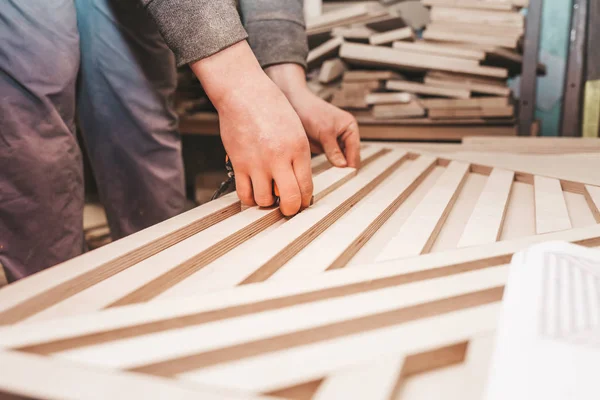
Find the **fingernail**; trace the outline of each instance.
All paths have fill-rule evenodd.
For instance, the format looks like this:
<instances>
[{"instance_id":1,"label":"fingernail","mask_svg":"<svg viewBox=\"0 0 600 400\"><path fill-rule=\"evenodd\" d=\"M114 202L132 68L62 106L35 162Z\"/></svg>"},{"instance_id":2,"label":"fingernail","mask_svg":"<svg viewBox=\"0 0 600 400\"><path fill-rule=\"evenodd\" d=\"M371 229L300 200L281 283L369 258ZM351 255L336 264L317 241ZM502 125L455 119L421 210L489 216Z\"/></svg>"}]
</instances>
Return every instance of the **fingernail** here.
<instances>
[{"instance_id":1,"label":"fingernail","mask_svg":"<svg viewBox=\"0 0 600 400\"><path fill-rule=\"evenodd\" d=\"M335 155L333 158L333 164L338 167L343 167L347 166L347 163L345 158L341 155Z\"/></svg>"}]
</instances>

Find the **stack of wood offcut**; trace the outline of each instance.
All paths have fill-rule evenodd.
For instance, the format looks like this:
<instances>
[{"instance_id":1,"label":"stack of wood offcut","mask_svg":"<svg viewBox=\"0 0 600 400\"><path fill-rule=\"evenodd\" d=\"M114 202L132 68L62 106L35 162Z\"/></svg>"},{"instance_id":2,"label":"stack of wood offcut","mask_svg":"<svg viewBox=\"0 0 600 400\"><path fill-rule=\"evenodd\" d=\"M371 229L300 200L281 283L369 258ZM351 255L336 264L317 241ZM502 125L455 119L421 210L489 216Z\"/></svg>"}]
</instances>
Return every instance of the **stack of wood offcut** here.
<instances>
[{"instance_id":1,"label":"stack of wood offcut","mask_svg":"<svg viewBox=\"0 0 600 400\"><path fill-rule=\"evenodd\" d=\"M526 5L526 0L422 0L423 5L430 7L430 20L424 30L414 29L406 23L402 15L394 12L394 7L377 2L350 3L327 10L319 16L308 19L307 24L309 39L309 85L315 93L337 106L351 111L361 124L414 124L449 125L479 124L492 125L515 124L515 108L511 90L507 85L507 79L520 73L522 61L521 48L525 21L520 9ZM543 66L539 66L539 72L543 74Z\"/></svg>"}]
</instances>

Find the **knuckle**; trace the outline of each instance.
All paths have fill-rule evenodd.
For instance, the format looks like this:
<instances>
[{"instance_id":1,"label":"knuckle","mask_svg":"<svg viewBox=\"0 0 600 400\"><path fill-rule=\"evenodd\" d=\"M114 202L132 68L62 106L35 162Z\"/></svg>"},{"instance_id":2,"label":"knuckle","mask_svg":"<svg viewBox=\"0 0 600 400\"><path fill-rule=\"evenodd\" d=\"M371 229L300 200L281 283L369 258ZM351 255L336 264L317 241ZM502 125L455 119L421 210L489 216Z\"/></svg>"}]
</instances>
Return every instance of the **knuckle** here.
<instances>
[{"instance_id":1,"label":"knuckle","mask_svg":"<svg viewBox=\"0 0 600 400\"><path fill-rule=\"evenodd\" d=\"M260 195L256 195L255 198L256 204L257 204L262 207L267 207L273 205L274 201L273 197L270 195L266 195L262 194Z\"/></svg>"}]
</instances>

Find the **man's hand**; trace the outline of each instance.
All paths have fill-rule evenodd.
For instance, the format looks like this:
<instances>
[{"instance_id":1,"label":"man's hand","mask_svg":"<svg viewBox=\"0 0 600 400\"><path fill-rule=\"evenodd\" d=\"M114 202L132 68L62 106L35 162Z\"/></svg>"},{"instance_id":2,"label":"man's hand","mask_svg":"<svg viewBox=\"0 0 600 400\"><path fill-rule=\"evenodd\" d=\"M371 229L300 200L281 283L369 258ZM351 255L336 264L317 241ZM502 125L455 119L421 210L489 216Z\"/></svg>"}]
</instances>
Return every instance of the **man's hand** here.
<instances>
[{"instance_id":1,"label":"man's hand","mask_svg":"<svg viewBox=\"0 0 600 400\"><path fill-rule=\"evenodd\" d=\"M302 208L309 206L313 191L309 144L300 119L282 92L261 69L248 44L244 40L212 56L194 63L190 65L219 113L221 135L223 143L234 168L238 196L243 203L249 205L270 206L275 202L272 193L273 181L277 184L280 194L280 209L284 215L294 215Z\"/></svg>"},{"instance_id":2,"label":"man's hand","mask_svg":"<svg viewBox=\"0 0 600 400\"><path fill-rule=\"evenodd\" d=\"M325 152L328 159L334 166L341 167L348 166L358 168L360 163L360 141L358 125L355 119L351 114L336 107L314 95L307 87L303 68L295 64L282 64L267 68L266 73L282 90L294 108L301 120L310 142L311 150L316 153Z\"/></svg>"}]
</instances>

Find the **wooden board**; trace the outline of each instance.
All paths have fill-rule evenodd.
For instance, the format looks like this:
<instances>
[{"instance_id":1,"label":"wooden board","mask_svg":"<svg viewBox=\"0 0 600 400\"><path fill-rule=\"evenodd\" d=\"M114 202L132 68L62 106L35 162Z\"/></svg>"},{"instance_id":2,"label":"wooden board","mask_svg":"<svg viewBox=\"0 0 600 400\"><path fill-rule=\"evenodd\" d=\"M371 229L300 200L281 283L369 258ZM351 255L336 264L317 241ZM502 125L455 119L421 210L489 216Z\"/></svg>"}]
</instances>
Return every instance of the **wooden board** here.
<instances>
[{"instance_id":1,"label":"wooden board","mask_svg":"<svg viewBox=\"0 0 600 400\"><path fill-rule=\"evenodd\" d=\"M414 40L415 36L413 31L411 27L404 27L402 28L396 29L385 32L374 34L369 37L369 43L373 45L380 45L392 43L392 42L402 40Z\"/></svg>"},{"instance_id":2,"label":"wooden board","mask_svg":"<svg viewBox=\"0 0 600 400\"><path fill-rule=\"evenodd\" d=\"M421 99L420 102L422 106L428 109L440 109L485 108L493 108L504 107L508 105L508 99L505 97L480 97L482 98L460 99Z\"/></svg>"},{"instance_id":3,"label":"wooden board","mask_svg":"<svg viewBox=\"0 0 600 400\"><path fill-rule=\"evenodd\" d=\"M360 65L374 66L403 69L407 69L428 70L429 69L503 78L508 76L506 69L486 66L479 66L471 60L457 58L429 55L407 52L396 49L352 43L344 43L340 50L340 57L346 61Z\"/></svg>"},{"instance_id":4,"label":"wooden board","mask_svg":"<svg viewBox=\"0 0 600 400\"><path fill-rule=\"evenodd\" d=\"M413 100L413 96L409 93L402 92L398 93L370 93L366 95L365 99L366 103L370 105L375 104L403 104L411 102Z\"/></svg>"},{"instance_id":5,"label":"wooden board","mask_svg":"<svg viewBox=\"0 0 600 400\"><path fill-rule=\"evenodd\" d=\"M328 58L333 57L337 54L338 50L343 43L343 38L338 37L334 37L321 45L310 51L307 57L307 62L309 67L311 68L318 65L321 62Z\"/></svg>"},{"instance_id":6,"label":"wooden board","mask_svg":"<svg viewBox=\"0 0 600 400\"><path fill-rule=\"evenodd\" d=\"M88 268L91 286L71 274L60 278L64 264L51 269L47 280L25 279L0 290L1 324L20 323L0 328L0 348L12 350L0 352L29 356L11 379L0 378L0 390L21 394L58 393L53 381L29 378L42 354L45 368L80 365L81 383L96 377L95 366L110 367L110 378L128 388L131 372L148 381L148 389L170 384L168 390L205 390L209 399L212 391L232 398L265 394L277 396L341 396L349 390L355 373L367 379L350 393L418 396L418 376L450 386L451 380L439 369L453 364L468 370L470 339L492 335L512 254L537 243L556 240L570 241L588 246L600 246L600 187L571 180L533 174L525 170L501 170L482 162L460 162L460 154L430 155L394 144L370 144L361 150L365 165L359 172L333 169L323 156L314 159L316 203L291 219L279 218L251 238L236 244L201 268L180 270L181 262L195 257L227 235L226 229L245 230L247 215L274 211L249 208L206 228L202 240L184 240L110 276L98 264ZM362 264L348 265L351 259L366 247L378 249ZM399 250L409 242L415 242L402 257L374 263L386 253ZM94 257L112 260L114 256L110 247L95 250ZM55 297L45 295L57 286L70 287L73 292ZM66 383L57 371L62 394L82 387ZM96 398L110 389L98 390L96 397L84 388L82 398ZM104 368L94 384L110 381ZM392 242L404 231L405 237L398 246ZM29 301L39 309L18 308ZM20 382L19 386L1 386L7 381ZM536 235L535 228L550 232ZM179 269L178 273L165 279L168 273ZM177 380L164 382L166 375ZM367 372L380 371L370 378ZM31 386L24 392L24 382Z\"/></svg>"},{"instance_id":7,"label":"wooden board","mask_svg":"<svg viewBox=\"0 0 600 400\"><path fill-rule=\"evenodd\" d=\"M507 11L469 10L454 8L435 6L431 10L430 19L435 22L442 21L467 24L472 23L501 26L511 28L516 27L521 29L524 25L524 19L523 15L517 12Z\"/></svg>"},{"instance_id":8,"label":"wooden board","mask_svg":"<svg viewBox=\"0 0 600 400\"><path fill-rule=\"evenodd\" d=\"M429 6L439 6L455 8L475 9L509 11L513 10L513 4L509 2L499 1L466 0L422 0L423 4Z\"/></svg>"},{"instance_id":9,"label":"wooden board","mask_svg":"<svg viewBox=\"0 0 600 400\"><path fill-rule=\"evenodd\" d=\"M346 82L381 81L393 79L401 79L401 76L397 73L392 71L360 70L351 70L345 72L343 77L343 81Z\"/></svg>"},{"instance_id":10,"label":"wooden board","mask_svg":"<svg viewBox=\"0 0 600 400\"><path fill-rule=\"evenodd\" d=\"M487 94L501 96L509 96L511 92L511 89L505 86L492 85L466 81L462 81L447 80L426 76L424 80L425 83L430 85L442 87L446 87L467 90L477 93Z\"/></svg>"},{"instance_id":11,"label":"wooden board","mask_svg":"<svg viewBox=\"0 0 600 400\"><path fill-rule=\"evenodd\" d=\"M328 83L333 81L341 77L344 73L346 69L345 64L341 60L336 58L337 59L328 60L324 62L319 73L319 81L323 83Z\"/></svg>"},{"instance_id":12,"label":"wooden board","mask_svg":"<svg viewBox=\"0 0 600 400\"><path fill-rule=\"evenodd\" d=\"M486 55L484 51L473 49L467 49L450 45L446 45L423 41L409 42L397 41L392 44L393 48L406 51L436 55L446 56L478 60L480 61L485 59Z\"/></svg>"},{"instance_id":13,"label":"wooden board","mask_svg":"<svg viewBox=\"0 0 600 400\"><path fill-rule=\"evenodd\" d=\"M466 99L470 97L470 92L467 90L443 87L439 87L426 84L422 84L414 82L389 80L386 84L386 89L391 90L420 94L432 95L455 98Z\"/></svg>"},{"instance_id":14,"label":"wooden board","mask_svg":"<svg viewBox=\"0 0 600 400\"><path fill-rule=\"evenodd\" d=\"M475 35L471 33L458 32L454 31L429 28L423 32L423 38L428 40L448 42L463 42L504 47L513 49L517 47L518 38L515 38L502 36L480 35Z\"/></svg>"},{"instance_id":15,"label":"wooden board","mask_svg":"<svg viewBox=\"0 0 600 400\"><path fill-rule=\"evenodd\" d=\"M497 107L491 107L455 108L438 108L430 109L428 114L430 119L451 119L456 118L460 119L467 118L493 118L514 117L514 106L510 105L509 106Z\"/></svg>"},{"instance_id":16,"label":"wooden board","mask_svg":"<svg viewBox=\"0 0 600 400\"><path fill-rule=\"evenodd\" d=\"M405 104L380 104L373 106L372 113L373 117L383 120L387 119L400 118L421 117L425 115L425 109L416 101L411 101Z\"/></svg>"}]
</instances>

